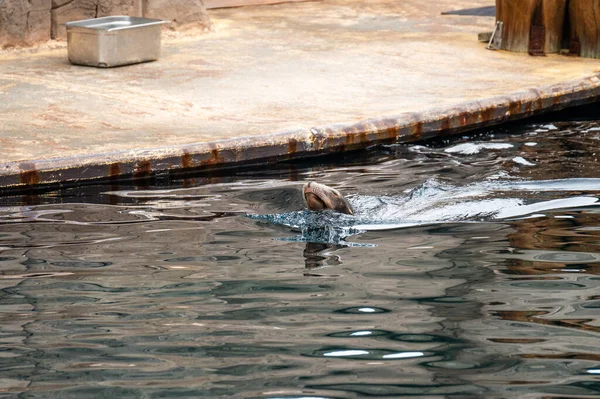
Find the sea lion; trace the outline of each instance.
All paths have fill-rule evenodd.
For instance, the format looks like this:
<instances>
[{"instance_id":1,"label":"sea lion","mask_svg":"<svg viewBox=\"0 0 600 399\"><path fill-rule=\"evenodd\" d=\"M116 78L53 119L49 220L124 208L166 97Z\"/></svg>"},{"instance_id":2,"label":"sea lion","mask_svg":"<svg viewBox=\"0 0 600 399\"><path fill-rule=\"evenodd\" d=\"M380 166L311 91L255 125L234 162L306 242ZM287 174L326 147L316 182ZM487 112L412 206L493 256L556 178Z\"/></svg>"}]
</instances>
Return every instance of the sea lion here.
<instances>
[{"instance_id":1,"label":"sea lion","mask_svg":"<svg viewBox=\"0 0 600 399\"><path fill-rule=\"evenodd\" d=\"M312 211L329 209L338 212L346 214L353 215L354 213L352 208L348 201L336 190L323 184L312 182L308 182L303 187L303 193L308 209Z\"/></svg>"}]
</instances>

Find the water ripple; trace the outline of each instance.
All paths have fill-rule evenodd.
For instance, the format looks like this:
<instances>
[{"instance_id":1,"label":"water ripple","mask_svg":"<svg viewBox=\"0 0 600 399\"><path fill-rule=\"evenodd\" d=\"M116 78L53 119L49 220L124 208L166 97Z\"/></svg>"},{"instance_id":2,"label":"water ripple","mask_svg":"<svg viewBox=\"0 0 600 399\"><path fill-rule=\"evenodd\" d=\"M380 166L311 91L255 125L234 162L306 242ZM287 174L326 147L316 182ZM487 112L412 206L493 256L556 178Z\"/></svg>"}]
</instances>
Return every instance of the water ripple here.
<instances>
[{"instance_id":1,"label":"water ripple","mask_svg":"<svg viewBox=\"0 0 600 399\"><path fill-rule=\"evenodd\" d=\"M553 122L520 127L501 127L472 136L410 145L386 145L370 151L341 154L326 164L320 159L279 163L231 173L199 172L198 176L171 176L132 182L110 182L106 185L66 188L53 192L0 198L0 390L3 397L75 398L94 397L158 398L173 397L273 398L440 397L598 397L599 389L600 226L598 222L600 183L596 151L600 134L598 122ZM356 216L304 211L300 186L311 179L336 187L353 202Z\"/></svg>"}]
</instances>

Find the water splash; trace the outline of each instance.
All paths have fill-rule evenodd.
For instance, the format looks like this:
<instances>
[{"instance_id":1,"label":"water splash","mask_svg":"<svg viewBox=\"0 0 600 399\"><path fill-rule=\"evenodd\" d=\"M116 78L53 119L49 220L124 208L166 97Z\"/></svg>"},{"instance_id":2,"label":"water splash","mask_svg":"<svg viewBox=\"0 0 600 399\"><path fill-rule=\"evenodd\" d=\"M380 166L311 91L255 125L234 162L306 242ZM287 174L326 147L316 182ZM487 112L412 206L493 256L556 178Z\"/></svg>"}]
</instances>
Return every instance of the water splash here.
<instances>
[{"instance_id":1,"label":"water splash","mask_svg":"<svg viewBox=\"0 0 600 399\"><path fill-rule=\"evenodd\" d=\"M288 226L286 227L301 231L300 236L281 238L278 240L287 241L339 244L349 246L375 246L371 244L361 244L346 242L344 238L358 234L368 230L356 223L361 220L357 217L330 211L301 211L279 214L273 214L257 215L247 214L246 217L266 223Z\"/></svg>"},{"instance_id":2,"label":"water splash","mask_svg":"<svg viewBox=\"0 0 600 399\"><path fill-rule=\"evenodd\" d=\"M368 196L358 195L347 198L355 211L355 215L347 215L330 211L302 211L278 214L254 215L245 216L262 222L286 226L301 232L299 236L281 239L288 241L327 243L357 246L371 245L350 243L345 240L347 237L371 230L390 230L430 224L503 220L527 216L541 212L560 209L592 206L598 204L598 197L591 195L547 199L545 194L567 193L600 192L600 179L573 179L534 181L486 181L461 187L443 183L435 179L431 179L399 196ZM519 196L513 195L519 191Z\"/></svg>"}]
</instances>

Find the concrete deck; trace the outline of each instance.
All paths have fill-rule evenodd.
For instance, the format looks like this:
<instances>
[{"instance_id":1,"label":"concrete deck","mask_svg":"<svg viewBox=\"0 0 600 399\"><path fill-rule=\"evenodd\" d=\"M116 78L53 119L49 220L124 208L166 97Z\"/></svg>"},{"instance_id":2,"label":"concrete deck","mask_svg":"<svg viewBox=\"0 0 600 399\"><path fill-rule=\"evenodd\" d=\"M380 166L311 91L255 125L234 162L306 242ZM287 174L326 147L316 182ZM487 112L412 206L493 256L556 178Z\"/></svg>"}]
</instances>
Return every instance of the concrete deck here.
<instances>
[{"instance_id":1,"label":"concrete deck","mask_svg":"<svg viewBox=\"0 0 600 399\"><path fill-rule=\"evenodd\" d=\"M488 50L477 39L477 33L493 29L494 17L441 15L442 11L493 5L491 0L329 0L217 10L210 12L216 31L198 36L167 34L163 39L163 54L160 61L111 69L74 66L68 63L65 43L0 52L0 188L131 175L142 177L154 172L196 167L210 167L277 156L292 157L358 148L380 140L415 140L495 123L596 100L600 96L599 61L555 55L540 57Z\"/></svg>"}]
</instances>

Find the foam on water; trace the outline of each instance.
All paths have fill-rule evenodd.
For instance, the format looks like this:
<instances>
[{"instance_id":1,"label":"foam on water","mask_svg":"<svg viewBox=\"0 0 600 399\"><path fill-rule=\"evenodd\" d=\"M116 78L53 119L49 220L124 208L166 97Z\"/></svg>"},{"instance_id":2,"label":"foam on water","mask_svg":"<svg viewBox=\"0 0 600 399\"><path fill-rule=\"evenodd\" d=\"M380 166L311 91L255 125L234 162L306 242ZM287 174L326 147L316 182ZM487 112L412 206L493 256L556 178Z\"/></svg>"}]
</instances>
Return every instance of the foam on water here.
<instances>
[{"instance_id":1,"label":"foam on water","mask_svg":"<svg viewBox=\"0 0 600 399\"><path fill-rule=\"evenodd\" d=\"M508 143L463 143L445 149L444 151L447 153L454 153L466 155L472 155L480 153L483 150L499 150L511 148L514 146Z\"/></svg>"}]
</instances>

